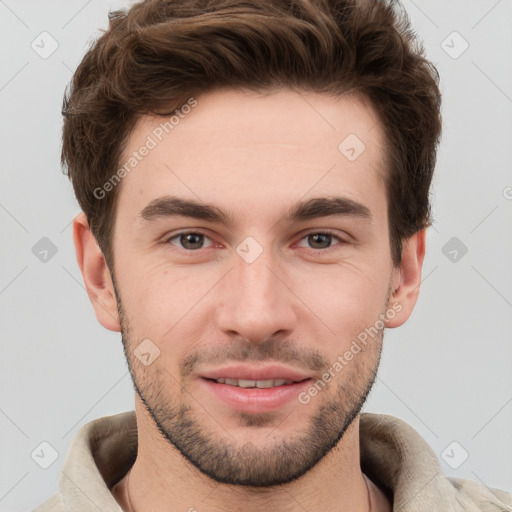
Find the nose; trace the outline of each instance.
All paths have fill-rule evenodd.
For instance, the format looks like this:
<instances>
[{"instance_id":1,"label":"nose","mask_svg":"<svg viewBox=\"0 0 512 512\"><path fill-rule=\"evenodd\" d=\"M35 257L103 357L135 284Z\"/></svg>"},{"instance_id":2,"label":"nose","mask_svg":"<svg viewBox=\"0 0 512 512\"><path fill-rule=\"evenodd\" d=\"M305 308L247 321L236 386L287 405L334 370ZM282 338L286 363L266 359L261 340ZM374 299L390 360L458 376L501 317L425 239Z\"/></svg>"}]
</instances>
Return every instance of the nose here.
<instances>
[{"instance_id":1,"label":"nose","mask_svg":"<svg viewBox=\"0 0 512 512\"><path fill-rule=\"evenodd\" d=\"M220 303L217 308L217 320L218 328L231 336L241 336L251 343L260 343L274 336L288 336L295 328L297 321L297 306L295 296L290 289L290 284L286 282L289 278L281 271L275 257L270 252L264 250L255 261L250 263L246 261L235 252L233 259L234 267L221 282L220 293Z\"/></svg>"}]
</instances>

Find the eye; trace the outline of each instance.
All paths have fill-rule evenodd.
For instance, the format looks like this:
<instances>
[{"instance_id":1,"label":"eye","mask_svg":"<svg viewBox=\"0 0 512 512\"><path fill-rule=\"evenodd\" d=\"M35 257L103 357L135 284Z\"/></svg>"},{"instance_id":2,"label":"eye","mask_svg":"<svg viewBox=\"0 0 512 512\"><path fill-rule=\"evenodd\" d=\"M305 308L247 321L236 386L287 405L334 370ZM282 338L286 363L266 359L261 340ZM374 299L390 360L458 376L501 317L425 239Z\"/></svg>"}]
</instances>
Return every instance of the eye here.
<instances>
[{"instance_id":1,"label":"eye","mask_svg":"<svg viewBox=\"0 0 512 512\"><path fill-rule=\"evenodd\" d=\"M212 242L205 234L198 232L182 232L170 238L166 241L181 248L187 250L191 251L201 249L205 247L205 240L209 240L210 244L207 246L212 246Z\"/></svg>"},{"instance_id":2,"label":"eye","mask_svg":"<svg viewBox=\"0 0 512 512\"><path fill-rule=\"evenodd\" d=\"M337 240L339 242L343 242L339 237L330 232L326 231L327 232L319 232L311 233L302 238L301 241L304 240L308 243L310 248L315 249L327 249L331 247L333 240Z\"/></svg>"}]
</instances>

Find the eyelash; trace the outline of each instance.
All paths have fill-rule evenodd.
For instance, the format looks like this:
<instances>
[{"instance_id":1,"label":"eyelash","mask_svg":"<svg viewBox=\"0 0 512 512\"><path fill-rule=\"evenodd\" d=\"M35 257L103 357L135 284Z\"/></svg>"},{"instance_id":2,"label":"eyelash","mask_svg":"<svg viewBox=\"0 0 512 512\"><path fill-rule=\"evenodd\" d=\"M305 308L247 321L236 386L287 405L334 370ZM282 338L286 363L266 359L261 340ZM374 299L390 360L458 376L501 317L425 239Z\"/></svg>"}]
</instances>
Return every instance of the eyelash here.
<instances>
[{"instance_id":1,"label":"eyelash","mask_svg":"<svg viewBox=\"0 0 512 512\"><path fill-rule=\"evenodd\" d=\"M305 234L299 241L301 241L312 235L317 235L319 234L331 236L332 238L337 240L341 244L347 243L332 231L327 229L327 230L316 231L312 231ZM205 238L210 239L208 235L200 230L194 230L192 231L186 231L178 233L166 239L164 243L172 243L172 240L177 239L182 236L192 234L204 236ZM326 248L318 249L313 248L309 247L308 250L316 252L318 251L325 252L335 247L337 243ZM186 249L182 247L178 247L186 252L192 253L200 251L201 249L205 249L205 246L198 249Z\"/></svg>"}]
</instances>

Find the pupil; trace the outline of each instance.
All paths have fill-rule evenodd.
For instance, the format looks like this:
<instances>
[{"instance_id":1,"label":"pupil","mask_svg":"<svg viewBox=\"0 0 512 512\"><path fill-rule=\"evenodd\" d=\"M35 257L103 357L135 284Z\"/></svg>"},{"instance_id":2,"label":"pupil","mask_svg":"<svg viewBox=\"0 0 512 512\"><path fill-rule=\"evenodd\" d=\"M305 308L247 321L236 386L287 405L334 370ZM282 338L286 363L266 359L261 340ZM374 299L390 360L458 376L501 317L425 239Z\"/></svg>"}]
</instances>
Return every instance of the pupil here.
<instances>
[{"instance_id":1,"label":"pupil","mask_svg":"<svg viewBox=\"0 0 512 512\"><path fill-rule=\"evenodd\" d=\"M201 247L202 243L202 235L200 234L195 234L191 233L193 234L186 234L181 236L181 241L183 246L190 249L197 249Z\"/></svg>"},{"instance_id":2,"label":"pupil","mask_svg":"<svg viewBox=\"0 0 512 512\"><path fill-rule=\"evenodd\" d=\"M315 235L310 235L313 240L313 245L317 244L318 243L323 247L329 247L330 243L331 235L327 234L313 234Z\"/></svg>"},{"instance_id":3,"label":"pupil","mask_svg":"<svg viewBox=\"0 0 512 512\"><path fill-rule=\"evenodd\" d=\"M184 247L192 249L197 249L201 247L202 243L202 234L186 234L181 236L181 241ZM309 235L310 240L314 240L313 241L312 245L318 245L324 248L330 246L331 235L327 234L320 234Z\"/></svg>"}]
</instances>

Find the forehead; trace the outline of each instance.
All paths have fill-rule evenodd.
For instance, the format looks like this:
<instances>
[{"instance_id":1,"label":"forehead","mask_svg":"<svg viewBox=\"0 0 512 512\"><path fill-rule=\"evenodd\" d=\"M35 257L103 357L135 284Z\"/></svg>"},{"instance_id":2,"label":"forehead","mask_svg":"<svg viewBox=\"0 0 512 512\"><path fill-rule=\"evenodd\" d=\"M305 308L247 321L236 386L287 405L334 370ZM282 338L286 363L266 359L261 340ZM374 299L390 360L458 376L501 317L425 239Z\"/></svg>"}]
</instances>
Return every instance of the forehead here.
<instances>
[{"instance_id":1,"label":"forehead","mask_svg":"<svg viewBox=\"0 0 512 512\"><path fill-rule=\"evenodd\" d=\"M353 95L334 97L316 93L298 92L285 89L264 94L260 93L223 90L204 94L188 102L191 107L182 109L173 116L157 117L143 116L137 123L129 139L120 164L124 165L131 161L134 165L122 180L118 208L141 209L155 197L170 194L217 204L228 203L231 210L257 207L261 216L275 203L281 206L291 198L295 201L308 194L317 195L341 194L360 202L375 203L378 195L383 196L384 150L380 123L369 103Z\"/></svg>"}]
</instances>

